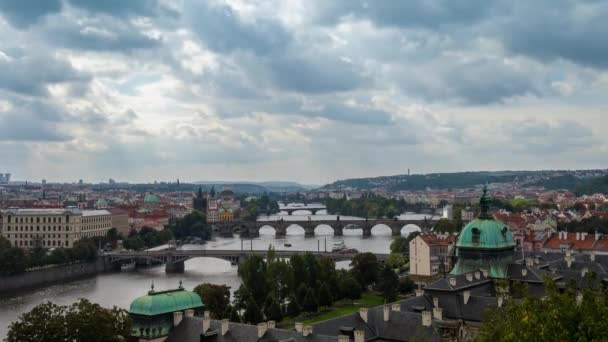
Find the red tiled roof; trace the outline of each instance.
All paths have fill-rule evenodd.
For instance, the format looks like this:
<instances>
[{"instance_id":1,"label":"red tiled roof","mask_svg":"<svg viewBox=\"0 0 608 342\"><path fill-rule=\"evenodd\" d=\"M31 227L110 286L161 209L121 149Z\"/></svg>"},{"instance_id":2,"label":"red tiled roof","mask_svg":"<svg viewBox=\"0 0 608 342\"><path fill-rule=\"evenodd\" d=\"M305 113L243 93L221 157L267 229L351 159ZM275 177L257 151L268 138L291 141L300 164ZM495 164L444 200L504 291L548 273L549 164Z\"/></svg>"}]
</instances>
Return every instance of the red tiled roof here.
<instances>
[{"instance_id":1,"label":"red tiled roof","mask_svg":"<svg viewBox=\"0 0 608 342\"><path fill-rule=\"evenodd\" d=\"M585 239L576 240L577 233L567 233L565 239L563 238L560 239L560 233L557 234L553 234L547 242L545 243L544 248L556 249L560 249L564 245L569 245L569 249L578 250L591 250L596 242L594 234L587 234Z\"/></svg>"},{"instance_id":2,"label":"red tiled roof","mask_svg":"<svg viewBox=\"0 0 608 342\"><path fill-rule=\"evenodd\" d=\"M442 235L430 234L427 234L423 235L419 235L419 236L427 245L432 246L447 246L454 243L456 240L456 236L452 235Z\"/></svg>"}]
</instances>

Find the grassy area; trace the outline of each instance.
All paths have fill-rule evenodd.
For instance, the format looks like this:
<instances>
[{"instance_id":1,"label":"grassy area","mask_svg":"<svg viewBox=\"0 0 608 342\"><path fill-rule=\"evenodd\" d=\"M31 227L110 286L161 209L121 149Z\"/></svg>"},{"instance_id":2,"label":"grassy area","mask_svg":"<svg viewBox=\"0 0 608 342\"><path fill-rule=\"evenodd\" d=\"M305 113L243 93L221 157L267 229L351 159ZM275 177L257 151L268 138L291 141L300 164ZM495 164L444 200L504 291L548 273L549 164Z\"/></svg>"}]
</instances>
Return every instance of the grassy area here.
<instances>
[{"instance_id":1,"label":"grassy area","mask_svg":"<svg viewBox=\"0 0 608 342\"><path fill-rule=\"evenodd\" d=\"M294 318L286 318L278 325L282 327L292 328L294 322L302 322L306 325L315 323L334 318L358 312L360 307L365 307L369 308L381 305L384 303L382 296L370 293L364 293L361 299L355 300L354 303L349 300L342 300L335 302L333 306L327 309L325 309L316 313L306 313Z\"/></svg>"}]
</instances>

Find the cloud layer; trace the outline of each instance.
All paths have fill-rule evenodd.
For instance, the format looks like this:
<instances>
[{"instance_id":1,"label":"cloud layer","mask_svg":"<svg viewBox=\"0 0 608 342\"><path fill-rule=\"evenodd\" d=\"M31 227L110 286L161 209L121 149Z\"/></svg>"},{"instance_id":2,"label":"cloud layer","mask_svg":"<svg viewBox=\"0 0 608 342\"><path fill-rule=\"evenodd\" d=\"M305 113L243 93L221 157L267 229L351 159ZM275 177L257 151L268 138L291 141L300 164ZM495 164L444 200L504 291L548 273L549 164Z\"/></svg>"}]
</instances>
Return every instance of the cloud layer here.
<instances>
[{"instance_id":1,"label":"cloud layer","mask_svg":"<svg viewBox=\"0 0 608 342\"><path fill-rule=\"evenodd\" d=\"M121 1L67 0L32 1L8 0L0 2L0 146L0 164L19 179L48 179L64 181L114 179L131 181L224 179L239 180L287 179L320 184L339 178L415 172L457 171L487 169L598 168L607 167L605 135L608 81L608 47L603 41L608 32L608 2L584 0L497 1L459 1L260 0L255 2L240 0L143 0Z\"/></svg>"}]
</instances>

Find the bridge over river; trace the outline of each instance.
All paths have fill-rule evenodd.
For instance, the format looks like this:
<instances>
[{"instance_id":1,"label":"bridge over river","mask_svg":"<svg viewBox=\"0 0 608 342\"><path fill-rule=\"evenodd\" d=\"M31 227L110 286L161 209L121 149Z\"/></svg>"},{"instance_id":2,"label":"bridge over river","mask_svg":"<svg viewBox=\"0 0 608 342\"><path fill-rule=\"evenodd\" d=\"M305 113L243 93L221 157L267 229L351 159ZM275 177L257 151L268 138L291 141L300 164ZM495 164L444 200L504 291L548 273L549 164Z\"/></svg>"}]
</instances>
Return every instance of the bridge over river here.
<instances>
[{"instance_id":1,"label":"bridge over river","mask_svg":"<svg viewBox=\"0 0 608 342\"><path fill-rule=\"evenodd\" d=\"M202 257L211 258L215 258L230 261L232 264L239 265L251 255L266 256L268 252L267 250L161 250L159 251L129 251L108 253L103 255L104 261L108 264L117 268L122 264L132 262L152 264L166 264L165 268L166 272L184 272L184 262L190 259ZM326 257L336 261L352 260L358 253L354 252L348 253L332 252L309 252L318 257ZM306 253L308 251L282 250L276 250L275 254L277 258L288 258L294 255ZM384 262L389 254L375 254L379 261Z\"/></svg>"},{"instance_id":2,"label":"bridge over river","mask_svg":"<svg viewBox=\"0 0 608 342\"><path fill-rule=\"evenodd\" d=\"M233 233L238 233L242 236L259 236L259 230L263 227L269 227L274 229L276 236L285 236L287 232L287 228L292 225L296 225L302 227L305 232L305 236L315 236L315 228L322 226L328 226L333 229L334 236L342 236L344 231L348 229L361 229L363 232L363 236L371 236L372 230L375 226L383 225L388 226L391 230L393 236L400 236L403 228L408 225L413 225L424 231L429 231L438 221L438 217L426 217L422 219L408 219L404 220L396 219L357 219L353 218L345 219L340 219L340 215L333 220L313 219L309 216L290 216L288 221L281 218L274 220L261 220L253 222L240 221L228 222L218 222L212 224L214 230L218 231L224 236L232 236Z\"/></svg>"}]
</instances>

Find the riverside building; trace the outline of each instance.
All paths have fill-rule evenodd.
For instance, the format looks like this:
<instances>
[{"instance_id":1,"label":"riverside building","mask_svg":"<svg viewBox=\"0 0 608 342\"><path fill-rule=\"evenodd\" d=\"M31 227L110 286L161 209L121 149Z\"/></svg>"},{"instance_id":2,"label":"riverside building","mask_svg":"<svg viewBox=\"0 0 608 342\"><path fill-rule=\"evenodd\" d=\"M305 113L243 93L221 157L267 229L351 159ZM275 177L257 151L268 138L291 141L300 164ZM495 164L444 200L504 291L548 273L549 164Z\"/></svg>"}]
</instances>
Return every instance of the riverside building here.
<instances>
[{"instance_id":1,"label":"riverside building","mask_svg":"<svg viewBox=\"0 0 608 342\"><path fill-rule=\"evenodd\" d=\"M112 226L112 214L105 210L82 210L74 208L66 209L10 209L0 212L0 235L5 236L13 246L24 248L42 247L47 248L60 247L71 248L75 242L84 237L104 236Z\"/></svg>"}]
</instances>

